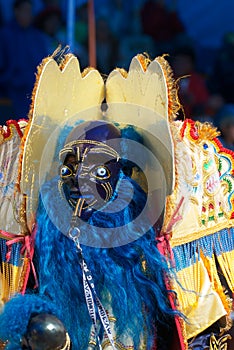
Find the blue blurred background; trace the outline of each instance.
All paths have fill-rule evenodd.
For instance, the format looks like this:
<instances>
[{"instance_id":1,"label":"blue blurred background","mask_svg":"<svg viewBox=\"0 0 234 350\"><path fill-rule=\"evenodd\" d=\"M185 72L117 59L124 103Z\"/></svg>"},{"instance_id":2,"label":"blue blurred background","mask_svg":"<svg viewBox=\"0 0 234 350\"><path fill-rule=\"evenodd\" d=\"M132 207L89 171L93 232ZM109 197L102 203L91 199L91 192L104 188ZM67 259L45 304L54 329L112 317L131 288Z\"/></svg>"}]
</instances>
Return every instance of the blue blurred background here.
<instances>
[{"instance_id":1,"label":"blue blurred background","mask_svg":"<svg viewBox=\"0 0 234 350\"><path fill-rule=\"evenodd\" d=\"M169 53L168 59L172 67L176 78L185 77L178 82L180 87L179 94L185 110L180 112L178 118L191 118L197 120L214 122L225 135L225 128L230 132L233 128L227 144L232 149L234 141L234 22L234 2L229 0L199 0L195 1L177 0L94 0L95 6L96 26L97 68L105 75L117 66L128 68L131 58L139 52L147 52L151 58L164 53ZM60 44L64 47L67 43L67 24L68 0L0 0L0 124L4 123L6 119L12 118L17 119L26 117L29 109L31 92L35 78L36 67L44 57L52 53ZM82 69L88 65L88 19L87 0L74 0L75 4L74 46L73 53L79 58ZM221 122L226 119L226 124Z\"/></svg>"}]
</instances>

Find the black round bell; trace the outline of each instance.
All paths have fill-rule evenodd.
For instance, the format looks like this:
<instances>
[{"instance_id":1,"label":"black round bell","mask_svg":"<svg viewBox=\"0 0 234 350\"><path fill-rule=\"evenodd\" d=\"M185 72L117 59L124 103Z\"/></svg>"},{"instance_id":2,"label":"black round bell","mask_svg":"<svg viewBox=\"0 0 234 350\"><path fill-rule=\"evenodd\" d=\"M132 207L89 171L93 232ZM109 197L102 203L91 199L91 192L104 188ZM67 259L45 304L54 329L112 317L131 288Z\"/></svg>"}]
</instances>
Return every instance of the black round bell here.
<instances>
[{"instance_id":1,"label":"black round bell","mask_svg":"<svg viewBox=\"0 0 234 350\"><path fill-rule=\"evenodd\" d=\"M30 350L58 350L63 349L66 343L67 339L66 331L63 324L59 319L54 316L50 314L38 314L30 319L28 326L27 331L22 341L22 348Z\"/></svg>"}]
</instances>

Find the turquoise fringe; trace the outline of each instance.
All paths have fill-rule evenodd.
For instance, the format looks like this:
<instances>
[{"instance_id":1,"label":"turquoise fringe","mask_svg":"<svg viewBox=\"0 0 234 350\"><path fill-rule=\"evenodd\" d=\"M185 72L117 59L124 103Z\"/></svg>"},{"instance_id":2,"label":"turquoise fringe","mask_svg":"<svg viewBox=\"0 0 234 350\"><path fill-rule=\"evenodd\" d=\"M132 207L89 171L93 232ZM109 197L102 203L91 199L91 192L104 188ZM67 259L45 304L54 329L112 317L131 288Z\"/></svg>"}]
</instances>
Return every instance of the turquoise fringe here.
<instances>
[{"instance_id":1,"label":"turquoise fringe","mask_svg":"<svg viewBox=\"0 0 234 350\"><path fill-rule=\"evenodd\" d=\"M234 251L234 227L229 229L224 229L217 232L211 235L206 236L194 241L178 246L173 248L174 257L175 261L176 269L177 272L186 268L194 264L200 260L200 254L201 250L205 257L211 258L214 254L217 256L221 255L224 253Z\"/></svg>"}]
</instances>

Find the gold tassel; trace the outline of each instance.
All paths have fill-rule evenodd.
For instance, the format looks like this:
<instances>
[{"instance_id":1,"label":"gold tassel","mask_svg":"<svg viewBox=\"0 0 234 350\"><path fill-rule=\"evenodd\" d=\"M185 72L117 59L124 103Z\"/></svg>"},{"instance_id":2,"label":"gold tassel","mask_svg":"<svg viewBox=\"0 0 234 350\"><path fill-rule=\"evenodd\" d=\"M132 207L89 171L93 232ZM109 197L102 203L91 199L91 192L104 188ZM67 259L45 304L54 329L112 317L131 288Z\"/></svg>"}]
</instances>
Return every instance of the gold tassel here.
<instances>
[{"instance_id":1,"label":"gold tassel","mask_svg":"<svg viewBox=\"0 0 234 350\"><path fill-rule=\"evenodd\" d=\"M2 284L1 288L0 299L1 297L1 302L4 303L8 301L10 297L16 293L17 292L19 292L20 281L21 279L22 267L18 267L8 263L4 262L1 263L2 273L0 273L0 279Z\"/></svg>"}]
</instances>

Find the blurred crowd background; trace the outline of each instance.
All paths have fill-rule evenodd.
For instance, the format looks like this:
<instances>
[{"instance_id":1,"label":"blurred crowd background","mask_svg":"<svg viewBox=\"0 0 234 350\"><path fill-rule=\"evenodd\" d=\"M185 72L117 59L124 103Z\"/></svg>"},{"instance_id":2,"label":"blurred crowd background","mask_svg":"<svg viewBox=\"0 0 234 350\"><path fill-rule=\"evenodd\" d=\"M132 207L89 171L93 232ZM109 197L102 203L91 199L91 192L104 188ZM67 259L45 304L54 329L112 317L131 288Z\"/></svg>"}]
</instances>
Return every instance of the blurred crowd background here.
<instances>
[{"instance_id":1,"label":"blurred crowd background","mask_svg":"<svg viewBox=\"0 0 234 350\"><path fill-rule=\"evenodd\" d=\"M131 58L137 53L146 52L150 58L166 53L174 72L175 78L180 78L178 82L180 99L183 107L178 118L186 117L196 120L213 122L221 131L221 137L225 146L234 150L234 25L233 17L234 9L234 2L227 0L198 0L194 2L185 0L95 0L97 67L103 74L107 74L117 66L128 69ZM35 79L36 67L45 56L52 54L60 43L64 47L67 43L67 22L68 0L0 0L0 125L8 119L26 118L29 109L31 93ZM74 53L80 60L81 68L85 68L88 64L88 19L87 0L76 0L76 12Z\"/></svg>"}]
</instances>

